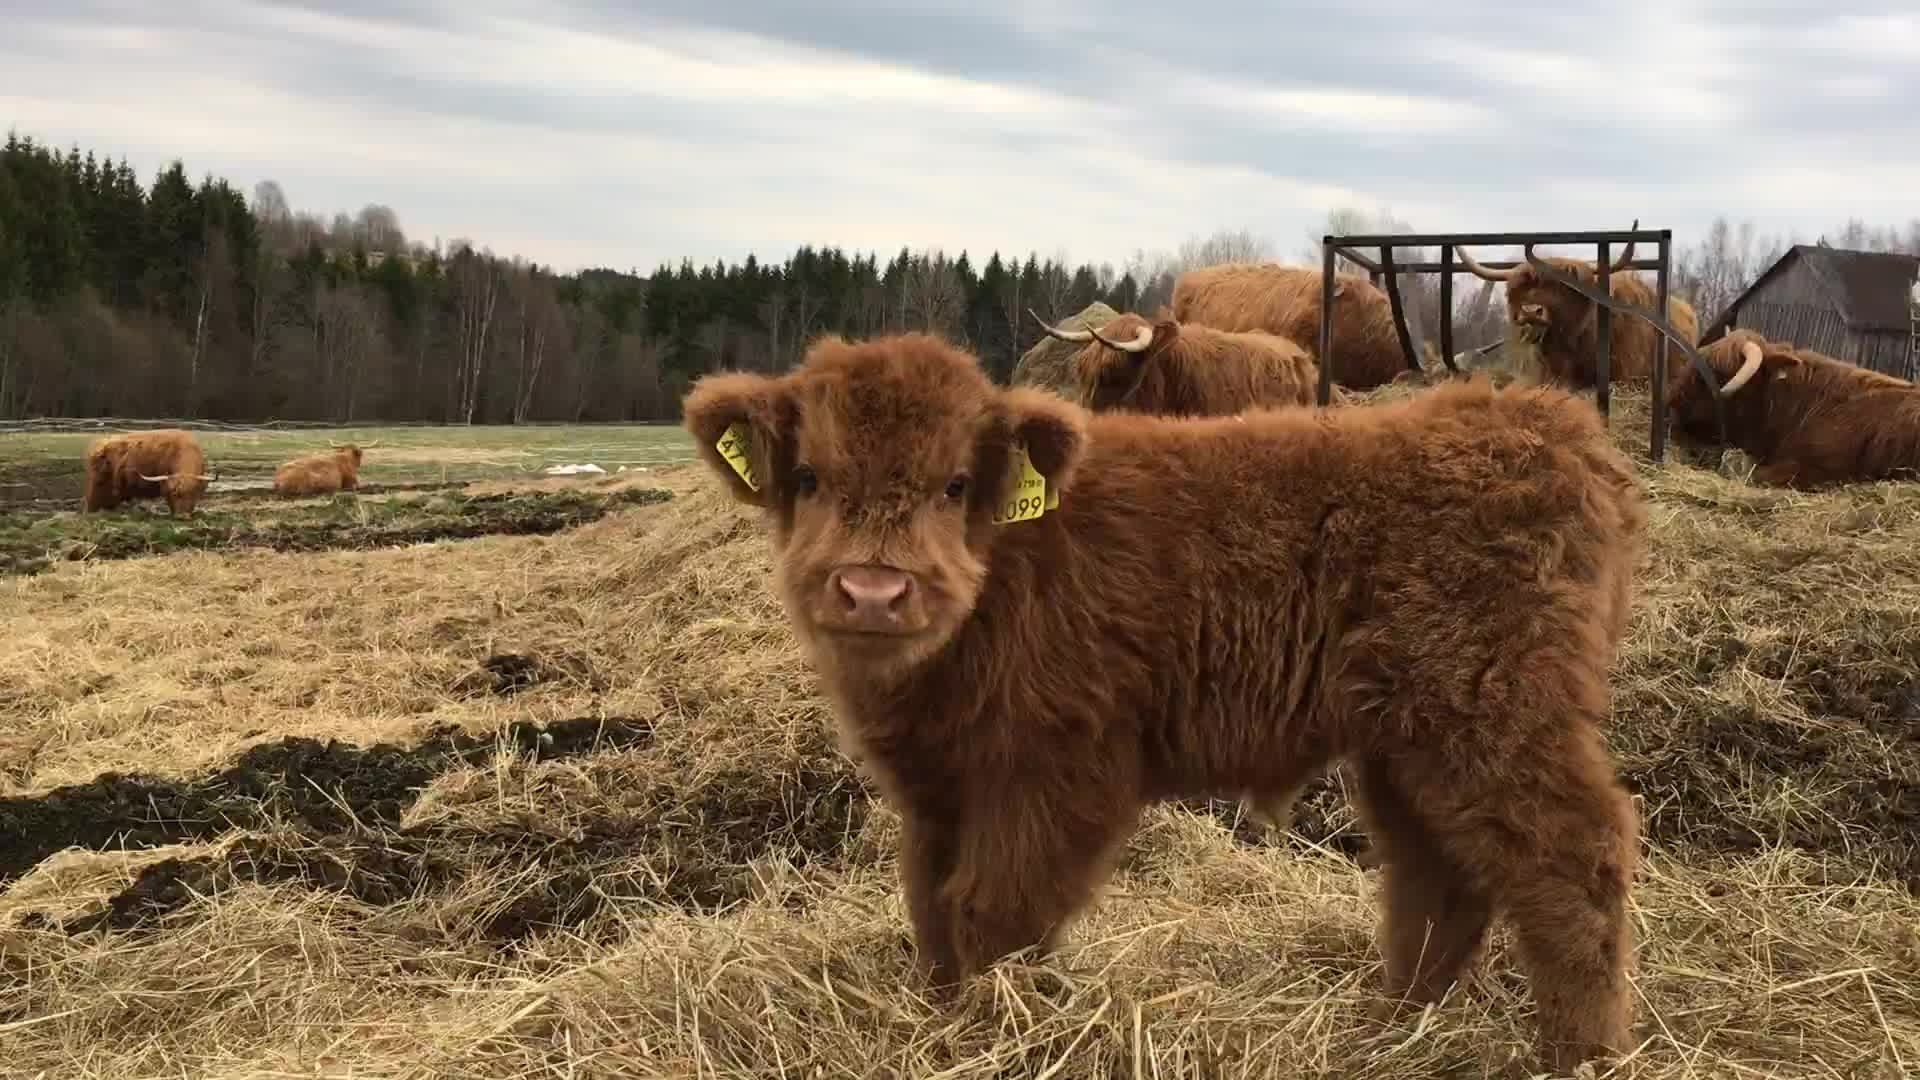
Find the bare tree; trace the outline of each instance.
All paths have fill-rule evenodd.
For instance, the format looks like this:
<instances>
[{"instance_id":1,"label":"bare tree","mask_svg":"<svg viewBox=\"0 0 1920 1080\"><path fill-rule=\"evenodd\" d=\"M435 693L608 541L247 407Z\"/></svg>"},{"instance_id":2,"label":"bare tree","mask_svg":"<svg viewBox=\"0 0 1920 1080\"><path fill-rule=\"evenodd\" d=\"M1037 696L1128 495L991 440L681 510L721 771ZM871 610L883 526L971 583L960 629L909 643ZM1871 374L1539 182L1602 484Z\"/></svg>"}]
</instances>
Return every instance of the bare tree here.
<instances>
[{"instance_id":1,"label":"bare tree","mask_svg":"<svg viewBox=\"0 0 1920 1080\"><path fill-rule=\"evenodd\" d=\"M359 238L369 252L377 251L389 254L398 254L405 250L405 237L395 210L385 205L369 204L363 207L355 219L354 226Z\"/></svg>"},{"instance_id":2,"label":"bare tree","mask_svg":"<svg viewBox=\"0 0 1920 1080\"><path fill-rule=\"evenodd\" d=\"M350 423L356 418L362 394L362 385L369 370L372 357L385 353L379 322L366 296L356 287L344 286L339 288L323 288L316 310L316 338L331 418Z\"/></svg>"},{"instance_id":3,"label":"bare tree","mask_svg":"<svg viewBox=\"0 0 1920 1080\"><path fill-rule=\"evenodd\" d=\"M540 377L550 350L565 351L566 322L550 280L530 273L516 276L519 311L517 352L519 361L516 379L516 391L512 419L515 424L525 424L531 417Z\"/></svg>"},{"instance_id":4,"label":"bare tree","mask_svg":"<svg viewBox=\"0 0 1920 1080\"><path fill-rule=\"evenodd\" d=\"M275 180L265 179L255 185L252 211L257 221L266 226L281 225L291 222L293 215L281 185Z\"/></svg>"},{"instance_id":5,"label":"bare tree","mask_svg":"<svg viewBox=\"0 0 1920 1080\"><path fill-rule=\"evenodd\" d=\"M477 408L488 351L489 335L492 329L503 276L499 262L490 255L476 252L468 245L459 250L450 266L449 278L455 297L459 358L456 379L457 402L455 416L462 422L472 425Z\"/></svg>"},{"instance_id":6,"label":"bare tree","mask_svg":"<svg viewBox=\"0 0 1920 1080\"><path fill-rule=\"evenodd\" d=\"M903 285L903 303L912 320L909 324L927 332L953 337L958 326L964 301L964 289L953 264L942 252L937 250L932 253L916 256L908 264Z\"/></svg>"},{"instance_id":7,"label":"bare tree","mask_svg":"<svg viewBox=\"0 0 1920 1080\"><path fill-rule=\"evenodd\" d=\"M1055 323L1077 312L1068 310L1073 289L1072 275L1068 268L1070 259L1064 249L1059 249L1041 267L1041 294L1039 298L1045 318Z\"/></svg>"},{"instance_id":8,"label":"bare tree","mask_svg":"<svg viewBox=\"0 0 1920 1080\"><path fill-rule=\"evenodd\" d=\"M1270 239L1247 228L1219 230L1204 238L1192 236L1183 242L1174 260L1180 271L1237 262L1255 262L1270 261L1276 257L1276 249Z\"/></svg>"},{"instance_id":9,"label":"bare tree","mask_svg":"<svg viewBox=\"0 0 1920 1080\"><path fill-rule=\"evenodd\" d=\"M1702 319L1712 318L1755 281L1784 252L1789 243L1778 236L1761 241L1753 222L1745 222L1736 228L1722 216L1713 222L1700 242L1680 249L1674 261L1674 291L1690 299ZM1860 223L1849 224L1849 233ZM1863 240L1865 231L1863 225L1859 230Z\"/></svg>"}]
</instances>

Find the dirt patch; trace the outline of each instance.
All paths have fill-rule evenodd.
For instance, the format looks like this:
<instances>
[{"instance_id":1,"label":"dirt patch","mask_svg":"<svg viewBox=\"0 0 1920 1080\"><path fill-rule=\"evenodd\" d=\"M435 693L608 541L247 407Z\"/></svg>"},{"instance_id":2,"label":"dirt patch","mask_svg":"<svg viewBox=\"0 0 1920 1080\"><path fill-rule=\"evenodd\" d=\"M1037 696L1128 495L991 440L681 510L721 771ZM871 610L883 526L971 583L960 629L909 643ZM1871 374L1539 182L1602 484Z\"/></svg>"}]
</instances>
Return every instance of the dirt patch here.
<instances>
[{"instance_id":1,"label":"dirt patch","mask_svg":"<svg viewBox=\"0 0 1920 1080\"><path fill-rule=\"evenodd\" d=\"M421 498L369 499L351 493L313 502L275 504L271 501L234 509L205 510L185 520L135 510L117 514L89 515L12 512L0 515L0 573L36 573L59 560L125 559L175 551L264 549L283 551L359 550L496 535L547 535L596 521L617 509L667 502L673 495L663 488L634 487L608 491L581 490L481 495L446 493Z\"/></svg>"},{"instance_id":2,"label":"dirt patch","mask_svg":"<svg viewBox=\"0 0 1920 1080\"><path fill-rule=\"evenodd\" d=\"M1920 896L1920 743L1887 743L1856 721L1816 727L1791 724L1742 706L1682 719L1661 747L1628 755L1622 771L1630 787L1644 797L1643 832L1655 842L1738 854L1780 845L1839 855L1853 851Z\"/></svg>"},{"instance_id":3,"label":"dirt patch","mask_svg":"<svg viewBox=\"0 0 1920 1080\"><path fill-rule=\"evenodd\" d=\"M830 768L802 768L769 787L765 777L721 774L691 793L655 789L632 806L579 822L541 827L506 821L437 821L402 829L365 826L387 814L355 814L356 823L340 828L290 828L242 838L217 857L168 859L149 866L98 910L60 920L40 911L23 916L23 924L80 933L95 930L132 931L193 915L192 905L240 884L294 885L346 896L375 907L457 892L487 895L487 906L471 921L474 938L495 943L511 943L544 928L581 926L616 897L623 903L650 902L687 910L714 911L748 899L757 888L749 862L779 846L798 867L844 864L848 838L860 829L873 803L859 781L845 770Z\"/></svg>"},{"instance_id":4,"label":"dirt patch","mask_svg":"<svg viewBox=\"0 0 1920 1080\"><path fill-rule=\"evenodd\" d=\"M50 854L74 845L94 850L153 847L182 841L209 839L234 829L260 829L286 819L323 832L338 832L352 825L396 826L421 787L439 773L480 759L506 744L536 759L567 757L600 749L648 746L654 734L650 720L588 717L541 726L523 722L510 725L499 738L442 726L410 749L383 743L364 749L336 742L293 737L252 747L228 768L186 782L141 775L105 774L88 783L59 788L41 795L0 799L0 885L20 877Z\"/></svg>"},{"instance_id":5,"label":"dirt patch","mask_svg":"<svg viewBox=\"0 0 1920 1080\"><path fill-rule=\"evenodd\" d=\"M505 697L540 684L571 683L599 692L608 688L609 681L596 673L585 658L563 653L552 657L528 654L502 653L488 656L477 669L456 681L451 690L456 696L465 697L487 694Z\"/></svg>"}]
</instances>

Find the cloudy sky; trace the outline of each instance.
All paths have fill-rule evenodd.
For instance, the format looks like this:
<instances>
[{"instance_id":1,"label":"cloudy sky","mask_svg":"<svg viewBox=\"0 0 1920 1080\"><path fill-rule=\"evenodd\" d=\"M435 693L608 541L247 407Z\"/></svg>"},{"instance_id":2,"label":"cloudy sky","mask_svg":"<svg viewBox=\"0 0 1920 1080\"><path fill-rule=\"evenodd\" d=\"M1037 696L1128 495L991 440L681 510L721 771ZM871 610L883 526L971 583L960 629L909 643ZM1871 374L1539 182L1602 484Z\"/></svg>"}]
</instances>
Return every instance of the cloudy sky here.
<instances>
[{"instance_id":1,"label":"cloudy sky","mask_svg":"<svg viewBox=\"0 0 1920 1080\"><path fill-rule=\"evenodd\" d=\"M126 155L146 177L171 156L240 184L278 179L295 208L329 212L387 203L414 239L458 237L565 269L784 254L806 241L890 252L902 246L1031 251L1113 262L1219 228L1252 227L1295 256L1334 206L1384 210L1425 230L1668 227L1690 240L1718 213L1805 238L1855 217L1890 225L1920 216L1920 6L1913 1L1581 2L1520 4L1451 0L1334 3L1002 0L942 4L864 0L558 0L520 4L475 0L0 0L0 118L25 135Z\"/></svg>"}]
</instances>

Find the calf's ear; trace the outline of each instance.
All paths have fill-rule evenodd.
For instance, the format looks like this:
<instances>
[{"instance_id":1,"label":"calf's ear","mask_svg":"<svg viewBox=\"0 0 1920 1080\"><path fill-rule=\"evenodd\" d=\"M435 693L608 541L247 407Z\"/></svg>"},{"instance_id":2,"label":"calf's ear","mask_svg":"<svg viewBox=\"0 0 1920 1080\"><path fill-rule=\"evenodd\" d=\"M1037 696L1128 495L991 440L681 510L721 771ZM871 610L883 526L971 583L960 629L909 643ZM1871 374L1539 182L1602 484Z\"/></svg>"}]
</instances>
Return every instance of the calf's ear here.
<instances>
[{"instance_id":1,"label":"calf's ear","mask_svg":"<svg viewBox=\"0 0 1920 1080\"><path fill-rule=\"evenodd\" d=\"M1013 438L1023 444L1034 467L1044 476L1053 490L1065 490L1070 486L1087 444L1086 412L1055 394L1027 387L1016 387L1004 391L1004 406Z\"/></svg>"},{"instance_id":2,"label":"calf's ear","mask_svg":"<svg viewBox=\"0 0 1920 1080\"><path fill-rule=\"evenodd\" d=\"M735 372L706 375L693 384L683 401L683 423L696 442L701 459L727 482L732 495L741 502L756 506L772 505L776 462L791 432L793 410L786 378Z\"/></svg>"}]
</instances>

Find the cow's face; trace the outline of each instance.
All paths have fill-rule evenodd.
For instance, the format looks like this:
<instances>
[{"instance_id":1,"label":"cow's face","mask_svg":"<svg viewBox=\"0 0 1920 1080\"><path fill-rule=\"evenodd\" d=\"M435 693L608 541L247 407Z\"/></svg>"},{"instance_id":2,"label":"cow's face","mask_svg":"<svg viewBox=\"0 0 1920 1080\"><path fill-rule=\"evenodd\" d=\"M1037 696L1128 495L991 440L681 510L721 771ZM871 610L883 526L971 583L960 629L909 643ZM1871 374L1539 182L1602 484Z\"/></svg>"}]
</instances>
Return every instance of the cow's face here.
<instances>
[{"instance_id":1,"label":"cow's face","mask_svg":"<svg viewBox=\"0 0 1920 1080\"><path fill-rule=\"evenodd\" d=\"M1700 351L1702 358L1712 370L1720 388L1739 385L1725 394L1724 406L1731 435L1754 427L1765 416L1765 399L1781 376L1799 362L1792 352L1766 348L1765 340L1749 331L1734 330ZM1703 381L1691 362L1682 362L1669 374L1665 392L1668 415L1676 441L1690 447L1705 448L1720 446L1722 439L1715 402L1716 391ZM1749 344L1761 350L1761 362L1756 370L1742 378Z\"/></svg>"},{"instance_id":2,"label":"cow's face","mask_svg":"<svg viewBox=\"0 0 1920 1080\"><path fill-rule=\"evenodd\" d=\"M1595 303L1559 282L1545 279L1527 263L1517 266L1507 284L1507 317L1522 341L1535 347L1548 339L1549 330L1557 338L1569 338L1589 328L1596 319ZM1559 272L1597 288L1600 281L1593 264L1576 259L1550 258L1547 263Z\"/></svg>"},{"instance_id":3,"label":"cow's face","mask_svg":"<svg viewBox=\"0 0 1920 1080\"><path fill-rule=\"evenodd\" d=\"M883 683L894 681L936 653L972 614L987 580L990 551L999 530L1040 527L1027 521L993 523L1020 446L1055 493L1068 486L1084 442L1084 413L1052 394L1027 388L1000 389L987 379L974 358L930 336L904 335L854 344L829 338L813 345L802 367L783 377L732 373L702 378L685 398L685 421L708 464L726 480L735 497L766 510L775 554L775 582L796 632L817 662L847 675Z\"/></svg>"},{"instance_id":4,"label":"cow's face","mask_svg":"<svg viewBox=\"0 0 1920 1080\"><path fill-rule=\"evenodd\" d=\"M173 475L161 484L162 493L171 514L183 517L191 517L208 488L208 481L197 476Z\"/></svg>"},{"instance_id":5,"label":"cow's face","mask_svg":"<svg viewBox=\"0 0 1920 1080\"><path fill-rule=\"evenodd\" d=\"M1126 408L1140 389L1158 355L1174 341L1178 334L1177 325L1169 320L1157 325L1137 315L1127 314L1111 320L1099 330L1100 337L1113 345L1091 340L1071 358L1070 365L1080 405L1095 412Z\"/></svg>"},{"instance_id":6,"label":"cow's face","mask_svg":"<svg viewBox=\"0 0 1920 1080\"><path fill-rule=\"evenodd\" d=\"M1507 301L1510 320L1522 342L1537 346L1546 341L1550 331L1558 329L1560 338L1571 335L1594 318L1594 306L1591 301L1563 285L1538 276L1531 265L1522 264L1507 283ZM1552 260L1555 269L1587 281L1598 280L1590 266L1567 260Z\"/></svg>"}]
</instances>

